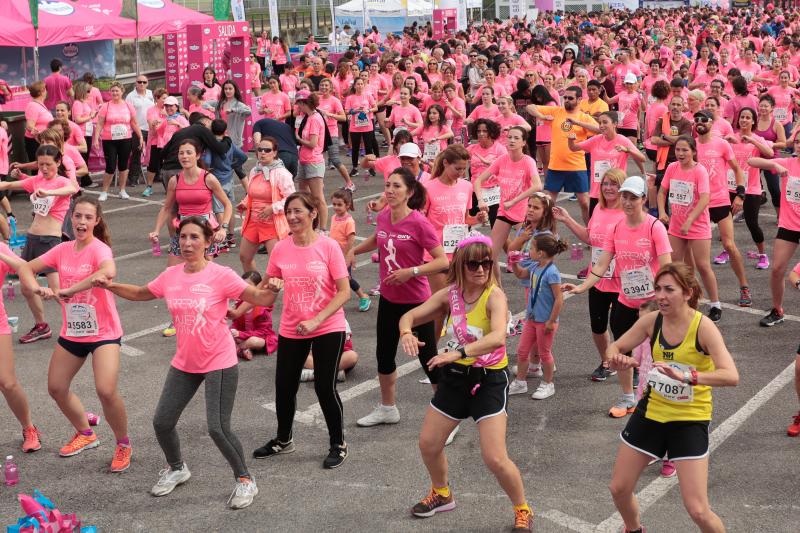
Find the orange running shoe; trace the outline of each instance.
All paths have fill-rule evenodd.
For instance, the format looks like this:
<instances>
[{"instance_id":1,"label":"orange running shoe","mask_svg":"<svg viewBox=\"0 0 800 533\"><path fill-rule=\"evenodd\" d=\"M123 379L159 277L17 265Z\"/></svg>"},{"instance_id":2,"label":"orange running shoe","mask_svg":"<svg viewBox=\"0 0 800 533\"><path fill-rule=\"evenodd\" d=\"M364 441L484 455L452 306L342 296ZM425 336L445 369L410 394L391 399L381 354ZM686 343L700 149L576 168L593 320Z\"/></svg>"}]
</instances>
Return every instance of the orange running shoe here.
<instances>
[{"instance_id":1,"label":"orange running shoe","mask_svg":"<svg viewBox=\"0 0 800 533\"><path fill-rule=\"evenodd\" d=\"M515 510L515 523L512 532L515 533L531 533L533 529L533 513L526 509L521 509L519 510Z\"/></svg>"},{"instance_id":2,"label":"orange running shoe","mask_svg":"<svg viewBox=\"0 0 800 533\"><path fill-rule=\"evenodd\" d=\"M615 418L621 418L633 413L635 410L636 404L635 402L631 402L623 398L620 401L610 408L608 412L608 416Z\"/></svg>"},{"instance_id":3,"label":"orange running shoe","mask_svg":"<svg viewBox=\"0 0 800 533\"><path fill-rule=\"evenodd\" d=\"M793 423L787 427L787 435L794 437L800 435L800 412L793 417Z\"/></svg>"},{"instance_id":4,"label":"orange running shoe","mask_svg":"<svg viewBox=\"0 0 800 533\"><path fill-rule=\"evenodd\" d=\"M23 429L23 436L24 440L22 446L23 453L28 453L41 450L40 435L38 429L34 426Z\"/></svg>"},{"instance_id":5,"label":"orange running shoe","mask_svg":"<svg viewBox=\"0 0 800 533\"><path fill-rule=\"evenodd\" d=\"M61 448L59 454L63 457L68 457L76 455L87 449L96 448L100 443L100 442L96 434L92 433L91 435L84 435L79 432L65 445Z\"/></svg>"},{"instance_id":6,"label":"orange running shoe","mask_svg":"<svg viewBox=\"0 0 800 533\"><path fill-rule=\"evenodd\" d=\"M130 466L132 451L131 447L119 444L117 444L111 464L111 472L116 473L122 472L128 469Z\"/></svg>"}]
</instances>

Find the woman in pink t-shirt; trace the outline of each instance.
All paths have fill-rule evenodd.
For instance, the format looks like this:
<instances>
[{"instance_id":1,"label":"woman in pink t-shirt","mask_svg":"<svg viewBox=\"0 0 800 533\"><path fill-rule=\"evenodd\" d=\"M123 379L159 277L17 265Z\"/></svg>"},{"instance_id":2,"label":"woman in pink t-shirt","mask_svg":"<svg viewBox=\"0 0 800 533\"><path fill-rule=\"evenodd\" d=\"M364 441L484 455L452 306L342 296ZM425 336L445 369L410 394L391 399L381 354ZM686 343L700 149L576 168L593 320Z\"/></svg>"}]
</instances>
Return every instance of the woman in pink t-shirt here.
<instances>
[{"instance_id":1,"label":"woman in pink t-shirt","mask_svg":"<svg viewBox=\"0 0 800 533\"><path fill-rule=\"evenodd\" d=\"M639 131L640 114L646 109L641 93L637 89L638 82L636 81L635 76L626 76L624 86L624 90L608 100L608 104L617 104L618 129L620 134L625 136L633 142L637 142Z\"/></svg>"},{"instance_id":2,"label":"woman in pink t-shirt","mask_svg":"<svg viewBox=\"0 0 800 533\"><path fill-rule=\"evenodd\" d=\"M449 82L444 85L445 104L444 108L446 122L453 132L454 135L453 142L466 145L468 142L467 132L464 126L464 120L466 117L466 105L464 100L457 93L455 82ZM461 88L460 83L457 88Z\"/></svg>"},{"instance_id":3,"label":"woman in pink t-shirt","mask_svg":"<svg viewBox=\"0 0 800 533\"><path fill-rule=\"evenodd\" d=\"M203 87L205 91L202 96L203 101L211 102L220 100L222 92L222 88L216 77L216 71L211 67L206 67L203 72Z\"/></svg>"},{"instance_id":4,"label":"woman in pink t-shirt","mask_svg":"<svg viewBox=\"0 0 800 533\"><path fill-rule=\"evenodd\" d=\"M279 79L275 75L267 79L267 89L260 97L258 101L259 111L264 117L273 119L279 121L285 121L291 114L291 104L289 96L281 90Z\"/></svg>"},{"instance_id":5,"label":"woman in pink t-shirt","mask_svg":"<svg viewBox=\"0 0 800 533\"><path fill-rule=\"evenodd\" d=\"M721 116L721 104L719 99L715 96L708 96L704 103L704 109L711 112L713 116L712 131L713 135L723 138L733 134L733 128L727 120Z\"/></svg>"},{"instance_id":6,"label":"woman in pink t-shirt","mask_svg":"<svg viewBox=\"0 0 800 533\"><path fill-rule=\"evenodd\" d=\"M412 133L420 146L423 156L423 162L427 165L431 165L438 154L446 148L448 140L452 138L453 134L449 127L445 123L444 110L439 104L433 104L426 110L423 125L414 130Z\"/></svg>"},{"instance_id":7,"label":"woman in pink t-shirt","mask_svg":"<svg viewBox=\"0 0 800 533\"><path fill-rule=\"evenodd\" d=\"M308 193L298 192L286 198L285 211L292 237L279 241L272 251L266 273L269 283L284 289L283 307L279 332L275 378L275 401L278 424L276 437L253 452L257 459L294 451L292 430L296 407L296 398L301 371L309 351L313 354L315 382L315 391L328 428L330 449L323 463L324 468L337 468L347 458L348 450L344 437L343 414L342 404L336 389L336 378L346 330L343 306L350 297L349 276L342 250L336 241L316 231L319 226L318 201Z\"/></svg>"},{"instance_id":8,"label":"woman in pink t-shirt","mask_svg":"<svg viewBox=\"0 0 800 533\"><path fill-rule=\"evenodd\" d=\"M496 122L488 119L479 119L470 127L470 138L477 139L477 143L469 144L466 148L470 156L470 178L475 181L498 157L509 153L504 144L498 141L501 134L499 126ZM473 207L469 212L474 217L478 212L478 193L488 207L488 215L490 224L493 228L497 215L500 202L500 190L495 174L483 181L481 187L473 192Z\"/></svg>"},{"instance_id":9,"label":"woman in pink t-shirt","mask_svg":"<svg viewBox=\"0 0 800 533\"><path fill-rule=\"evenodd\" d=\"M365 92L365 82L361 78L354 80L352 91L344 100L343 106L349 122L349 134L351 142L351 160L352 166L351 177L357 173L358 160L361 143L363 138L365 153L371 153L379 158L379 152L376 138L375 138L373 122L374 114L378 109L374 98Z\"/></svg>"},{"instance_id":10,"label":"woman in pink t-shirt","mask_svg":"<svg viewBox=\"0 0 800 533\"><path fill-rule=\"evenodd\" d=\"M330 78L323 78L319 83L319 91L318 93L319 101L317 109L322 115L325 120L331 139L330 149L327 151L329 164L337 169L345 183L345 188L351 191L355 191L355 186L340 158L339 141L339 131L338 124L346 122L346 117L342 103L333 93L333 84Z\"/></svg>"},{"instance_id":11,"label":"woman in pink t-shirt","mask_svg":"<svg viewBox=\"0 0 800 533\"><path fill-rule=\"evenodd\" d=\"M694 258L695 266L704 284L711 308L708 317L716 323L721 317L721 309L716 278L711 266L711 224L708 206L710 197L710 187L708 173L705 167L697 162L697 145L693 137L683 136L678 138L674 146L677 161L668 165L658 193L658 202L659 218L668 228L669 239L673 252L673 261L683 261L687 253L691 253ZM666 211L667 197L669 198L670 214Z\"/></svg>"},{"instance_id":12,"label":"woman in pink t-shirt","mask_svg":"<svg viewBox=\"0 0 800 533\"><path fill-rule=\"evenodd\" d=\"M307 118L302 119L296 132L296 138L299 145L299 170L296 177L298 181L298 190L308 192L316 199L320 206L319 218L318 222L322 231L327 231L328 225L328 218L327 201L324 195L324 182L325 166L323 153L325 140L325 131L327 126L323 117L317 110L319 102L317 94L302 89L296 96L296 106L298 111ZM356 145L353 152L359 152ZM338 150L338 145L331 148Z\"/></svg>"},{"instance_id":13,"label":"woman in pink t-shirt","mask_svg":"<svg viewBox=\"0 0 800 533\"><path fill-rule=\"evenodd\" d=\"M485 87L480 91L481 99L481 104L475 107L465 120L465 124L468 126L480 118L486 118L494 121L500 114L499 108L497 106L494 102L494 90L490 87Z\"/></svg>"},{"instance_id":14,"label":"woman in pink t-shirt","mask_svg":"<svg viewBox=\"0 0 800 533\"><path fill-rule=\"evenodd\" d=\"M47 93L44 82L39 80L27 87L32 100L25 106L25 148L29 162L36 160L36 151L39 145L36 139L36 135L47 127L47 125L53 118L51 113L44 103Z\"/></svg>"},{"instance_id":15,"label":"woman in pink t-shirt","mask_svg":"<svg viewBox=\"0 0 800 533\"><path fill-rule=\"evenodd\" d=\"M517 114L513 99L509 96L502 96L497 99L497 106L500 114L494 119L500 127L501 132L500 141L503 145L507 144L507 135L511 127L518 126L530 133L531 129L531 125L521 116Z\"/></svg>"},{"instance_id":16,"label":"woman in pink t-shirt","mask_svg":"<svg viewBox=\"0 0 800 533\"><path fill-rule=\"evenodd\" d=\"M76 124L81 127L86 145L86 149L84 153L85 162L88 164L89 152L94 129L94 124L93 120L96 116L97 112L91 105L89 92L90 86L82 81L76 81L74 85L75 97L72 106L72 116Z\"/></svg>"},{"instance_id":17,"label":"woman in pink t-shirt","mask_svg":"<svg viewBox=\"0 0 800 533\"><path fill-rule=\"evenodd\" d=\"M95 278L113 279L117 273L110 245L110 237L99 202L93 198L82 197L76 201L72 215L72 225L76 240L61 243L27 264L34 274L51 268L59 274L59 288L41 287L35 282L27 289L46 299L57 299L61 305L62 325L57 344L52 354L48 375L48 390L64 415L75 428L75 436L59 450L62 457L70 457L97 446L101 443L90 426L80 399L71 389L73 379L83 366L89 354L93 357L92 365L97 394L103 407L103 412L116 438L116 447L110 468L111 472L122 472L130 466L131 451L125 406L117 388L121 339L123 333L113 294L92 285Z\"/></svg>"},{"instance_id":18,"label":"woman in pink t-shirt","mask_svg":"<svg viewBox=\"0 0 800 533\"><path fill-rule=\"evenodd\" d=\"M423 124L423 118L419 108L411 104L411 91L406 87L401 87L398 94L399 98L398 103L392 105L391 113L387 120L392 127L394 136L402 129L414 131Z\"/></svg>"},{"instance_id":19,"label":"woman in pink t-shirt","mask_svg":"<svg viewBox=\"0 0 800 533\"><path fill-rule=\"evenodd\" d=\"M62 119L68 124L68 128L67 135L65 137L65 143L72 145L78 148L79 152L86 152L88 148L84 138L83 131L80 126L71 120L70 113L70 105L66 102L58 102L55 107L55 120Z\"/></svg>"},{"instance_id":20,"label":"woman in pink t-shirt","mask_svg":"<svg viewBox=\"0 0 800 533\"><path fill-rule=\"evenodd\" d=\"M391 172L385 184L385 194L388 208L378 213L376 232L347 253L346 263L350 265L354 264L356 255L378 250L379 263L380 295L376 330L377 340L378 379L381 391L381 405L368 415L359 419L356 424L363 427L396 423L401 419L396 404L397 369L395 359L400 336L397 325L403 314L429 299L431 294L427 276L447 268L447 258L431 222L420 211L427 203L427 192L414 173L404 167ZM438 380L438 373L428 368L427 362L436 355L436 332L433 320L412 329L424 344L419 353L420 363L434 386ZM432 260L424 262L425 251L431 255Z\"/></svg>"},{"instance_id":21,"label":"woman in pink t-shirt","mask_svg":"<svg viewBox=\"0 0 800 533\"><path fill-rule=\"evenodd\" d=\"M288 47L281 37L273 37L271 46L270 47L270 54L274 73L279 76L284 73L290 55Z\"/></svg>"},{"instance_id":22,"label":"woman in pink t-shirt","mask_svg":"<svg viewBox=\"0 0 800 533\"><path fill-rule=\"evenodd\" d=\"M149 301L162 297L172 317L177 334L177 348L168 371L153 419L156 436L169 466L160 472L158 481L151 489L152 496L165 496L192 476L183 460L176 426L183 411L203 383L205 387L206 417L210 436L233 470L236 483L227 505L236 510L250 505L259 490L245 463L242 447L230 424L238 383L238 363L235 344L226 320L230 300L242 300L257 306L271 306L280 287L264 283L258 288L250 285L231 269L212 262L206 258L206 251L216 237L208 221L198 216L190 216L182 220L177 230L183 263L168 268L144 287L117 283L106 277L96 277L94 286L103 287L120 297L134 301Z\"/></svg>"}]
</instances>

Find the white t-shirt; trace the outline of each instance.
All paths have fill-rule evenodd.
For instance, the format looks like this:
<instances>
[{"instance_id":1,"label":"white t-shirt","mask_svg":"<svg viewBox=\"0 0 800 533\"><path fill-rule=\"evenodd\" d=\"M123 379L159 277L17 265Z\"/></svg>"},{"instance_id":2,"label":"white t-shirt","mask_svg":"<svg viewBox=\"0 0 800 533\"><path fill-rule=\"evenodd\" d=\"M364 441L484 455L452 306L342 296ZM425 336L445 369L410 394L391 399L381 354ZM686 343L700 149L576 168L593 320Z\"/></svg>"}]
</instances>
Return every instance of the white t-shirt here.
<instances>
[{"instance_id":1,"label":"white t-shirt","mask_svg":"<svg viewBox=\"0 0 800 533\"><path fill-rule=\"evenodd\" d=\"M140 95L135 89L126 96L125 100L133 106L136 113L136 119L139 126L142 131L148 131L147 112L151 107L155 106L154 98L151 90L147 89L144 95Z\"/></svg>"}]
</instances>

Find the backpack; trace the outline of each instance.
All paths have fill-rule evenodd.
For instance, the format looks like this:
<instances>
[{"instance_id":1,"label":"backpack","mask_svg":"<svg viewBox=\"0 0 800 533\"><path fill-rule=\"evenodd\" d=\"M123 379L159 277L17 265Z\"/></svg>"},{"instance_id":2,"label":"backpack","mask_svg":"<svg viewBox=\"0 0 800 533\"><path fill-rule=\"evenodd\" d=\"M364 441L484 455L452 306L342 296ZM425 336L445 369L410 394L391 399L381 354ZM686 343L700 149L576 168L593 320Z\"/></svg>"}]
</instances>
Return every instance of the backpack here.
<instances>
[{"instance_id":1,"label":"backpack","mask_svg":"<svg viewBox=\"0 0 800 533\"><path fill-rule=\"evenodd\" d=\"M327 152L332 145L332 141L329 130L324 118L318 109L314 111L323 118L324 130L324 139L323 152ZM305 116L302 120L297 133L299 138L301 136L309 116Z\"/></svg>"}]
</instances>

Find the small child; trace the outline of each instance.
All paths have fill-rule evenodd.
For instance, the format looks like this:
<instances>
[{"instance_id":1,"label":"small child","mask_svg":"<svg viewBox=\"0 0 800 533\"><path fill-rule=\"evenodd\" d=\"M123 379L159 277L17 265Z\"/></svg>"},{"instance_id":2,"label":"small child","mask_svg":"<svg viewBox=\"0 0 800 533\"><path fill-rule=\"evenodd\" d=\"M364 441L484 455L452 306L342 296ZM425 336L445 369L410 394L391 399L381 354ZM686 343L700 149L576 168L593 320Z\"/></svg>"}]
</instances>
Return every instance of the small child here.
<instances>
[{"instance_id":1,"label":"small child","mask_svg":"<svg viewBox=\"0 0 800 533\"><path fill-rule=\"evenodd\" d=\"M527 394L527 373L531 349L535 347L535 353L541 361L543 377L532 398L539 400L548 398L555 393L553 378L555 366L551 349L558 326L558 319L563 303L563 297L561 289L561 275L553 260L556 255L568 249L568 244L549 234L542 234L533 238L530 247L530 258L514 264L515 275L521 279L526 278L530 279L530 289L524 322L518 350L517 378L509 387L509 394Z\"/></svg>"},{"instance_id":2,"label":"small child","mask_svg":"<svg viewBox=\"0 0 800 533\"><path fill-rule=\"evenodd\" d=\"M273 306L266 307L254 306L240 300L235 303L234 309L228 311L228 318L232 319L231 332L236 344L238 356L246 360L251 360L253 356L253 350L264 350L269 356L277 350L278 338L273 329L271 315ZM242 278L251 286L258 286L262 280L261 274L254 271L249 271L242 274Z\"/></svg>"},{"instance_id":3,"label":"small child","mask_svg":"<svg viewBox=\"0 0 800 533\"><path fill-rule=\"evenodd\" d=\"M642 377L639 381L636 392L636 401L638 402L642 397L647 386L647 379L645 378L652 368L653 362L651 348L651 341L648 337L638 346L633 350L632 355L633 359L638 363L638 372ZM661 474L662 477L673 477L676 473L676 469L673 462L665 458L662 463ZM639 309L639 319L647 314L658 310L658 304L654 301L649 301L641 305Z\"/></svg>"},{"instance_id":4,"label":"small child","mask_svg":"<svg viewBox=\"0 0 800 533\"><path fill-rule=\"evenodd\" d=\"M334 215L331 221L330 230L330 237L339 243L344 255L353 247L356 233L355 228L355 222L349 211L353 210L352 192L345 189L338 189L332 195L332 203L334 211ZM359 311L364 312L369 311L371 304L371 300L367 294L363 291L358 283L352 276L350 267L348 267L350 288L359 297Z\"/></svg>"},{"instance_id":5,"label":"small child","mask_svg":"<svg viewBox=\"0 0 800 533\"><path fill-rule=\"evenodd\" d=\"M344 382L346 378L346 373L356 366L358 359L358 354L354 351L352 341L352 332L349 323L345 319L346 331L346 335L343 347L343 351L339 363L336 378L338 382ZM300 380L302 382L314 381L313 357L310 352L305 361Z\"/></svg>"},{"instance_id":6,"label":"small child","mask_svg":"<svg viewBox=\"0 0 800 533\"><path fill-rule=\"evenodd\" d=\"M227 123L221 119L214 119L211 125L211 130L216 139L226 144L229 148L224 156L220 156L208 150L204 156L210 172L218 179L222 188L232 205L236 205L234 195L234 183L233 179L234 169L244 164L247 160L247 155L240 149L234 145L229 137L225 135L227 130ZM221 223L224 206L214 197L212 197L213 211ZM236 248L233 232L233 228L231 225L226 236L226 248ZM243 184L247 191L247 183Z\"/></svg>"}]
</instances>

